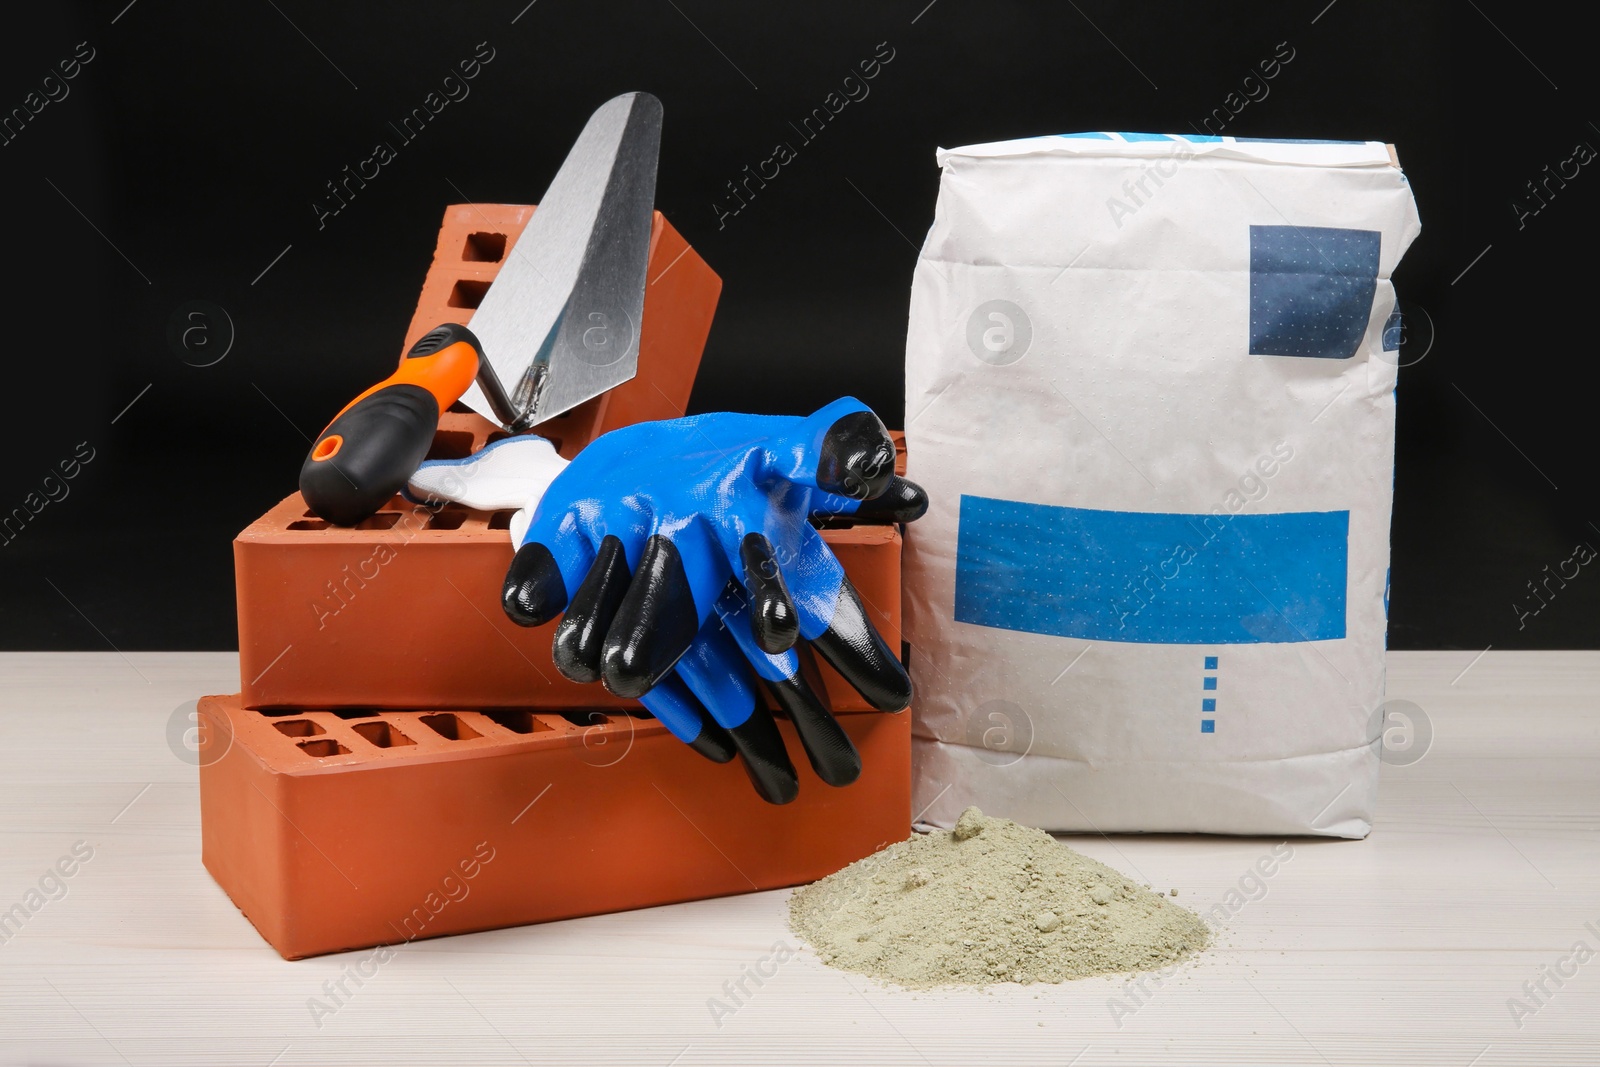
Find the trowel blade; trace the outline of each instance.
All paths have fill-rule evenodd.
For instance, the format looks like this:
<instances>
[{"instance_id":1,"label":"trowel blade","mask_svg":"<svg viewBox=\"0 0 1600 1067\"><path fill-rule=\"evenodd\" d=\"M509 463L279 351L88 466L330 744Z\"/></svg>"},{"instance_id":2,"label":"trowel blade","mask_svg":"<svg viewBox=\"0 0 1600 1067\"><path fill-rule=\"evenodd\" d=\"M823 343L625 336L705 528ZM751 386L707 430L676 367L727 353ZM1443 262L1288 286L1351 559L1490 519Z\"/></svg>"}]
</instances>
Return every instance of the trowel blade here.
<instances>
[{"instance_id":1,"label":"trowel blade","mask_svg":"<svg viewBox=\"0 0 1600 1067\"><path fill-rule=\"evenodd\" d=\"M636 376L662 117L661 101L646 93L629 93L610 100L593 113L471 319L470 326L511 401L512 411L498 410L476 383L461 398L473 410L513 430L527 429Z\"/></svg>"}]
</instances>

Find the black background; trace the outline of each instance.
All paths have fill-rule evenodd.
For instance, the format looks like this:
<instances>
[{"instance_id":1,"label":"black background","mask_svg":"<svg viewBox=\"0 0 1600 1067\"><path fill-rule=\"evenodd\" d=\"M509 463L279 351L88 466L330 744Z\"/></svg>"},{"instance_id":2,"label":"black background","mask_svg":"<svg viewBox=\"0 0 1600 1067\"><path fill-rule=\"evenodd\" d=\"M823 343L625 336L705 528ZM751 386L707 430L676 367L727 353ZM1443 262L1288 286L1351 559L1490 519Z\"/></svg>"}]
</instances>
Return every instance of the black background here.
<instances>
[{"instance_id":1,"label":"black background","mask_svg":"<svg viewBox=\"0 0 1600 1067\"><path fill-rule=\"evenodd\" d=\"M1504 0L1452 3L1018 3L960 0L772 5L687 0L341 4L288 0L113 0L13 15L0 51L0 109L9 112L84 40L96 58L0 152L6 220L7 449L0 470L0 512L10 512L84 441L95 459L0 552L0 648L230 649L236 646L230 538L294 487L308 439L352 395L390 372L447 203L536 201L590 111L615 93L646 88L664 101L666 121L656 203L726 282L691 409L801 412L853 392L899 426L909 277L938 189L934 147L1074 130L1189 131L1285 40L1296 57L1223 132L1235 135L1380 139L1396 144L1418 201L1424 229L1394 277L1411 319L1401 375L1390 646L1400 648L1595 647L1600 640L1600 574L1587 567L1534 616L1526 589L1585 542L1600 546L1592 460L1592 244L1600 179L1585 169L1520 226L1514 206L1527 181L1600 138L1588 36ZM759 160L883 41L895 51L864 100L850 105L749 207L720 228L713 208L728 181ZM321 230L311 204L485 40L496 54L471 87ZM188 366L168 343L168 320L191 299L225 307L237 334L229 356L210 368Z\"/></svg>"}]
</instances>

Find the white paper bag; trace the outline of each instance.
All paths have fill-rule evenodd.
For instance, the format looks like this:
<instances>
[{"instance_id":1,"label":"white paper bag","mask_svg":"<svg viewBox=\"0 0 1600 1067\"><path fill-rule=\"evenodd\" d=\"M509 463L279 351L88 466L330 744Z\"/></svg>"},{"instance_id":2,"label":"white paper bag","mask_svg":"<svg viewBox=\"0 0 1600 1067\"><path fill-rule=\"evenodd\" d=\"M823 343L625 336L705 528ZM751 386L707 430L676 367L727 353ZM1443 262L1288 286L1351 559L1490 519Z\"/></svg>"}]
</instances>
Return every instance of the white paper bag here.
<instances>
[{"instance_id":1,"label":"white paper bag","mask_svg":"<svg viewBox=\"0 0 1600 1067\"><path fill-rule=\"evenodd\" d=\"M908 532L905 587L915 706L915 804L921 822L949 827L967 804L1049 830L1366 836L1376 792L1386 630L1398 316L1390 274L1420 227L1408 183L1385 144L1092 133L941 150L938 210L914 274L907 353L906 428L911 477L927 488L933 506Z\"/></svg>"}]
</instances>

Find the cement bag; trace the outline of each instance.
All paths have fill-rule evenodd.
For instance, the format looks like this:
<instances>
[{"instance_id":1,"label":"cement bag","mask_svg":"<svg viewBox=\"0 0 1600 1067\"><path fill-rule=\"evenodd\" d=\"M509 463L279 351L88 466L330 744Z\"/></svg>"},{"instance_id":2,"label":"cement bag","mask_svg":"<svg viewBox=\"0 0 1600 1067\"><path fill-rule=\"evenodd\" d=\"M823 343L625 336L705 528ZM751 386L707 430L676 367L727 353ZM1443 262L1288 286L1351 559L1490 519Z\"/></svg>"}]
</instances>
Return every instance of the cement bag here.
<instances>
[{"instance_id":1,"label":"cement bag","mask_svg":"<svg viewBox=\"0 0 1600 1067\"><path fill-rule=\"evenodd\" d=\"M1378 710L1383 699L1398 325L1391 271L1420 228L1409 185L1385 144L1091 133L941 150L938 211L914 272L907 353L906 427L911 477L927 488L933 508L907 531L907 629L916 696L914 809L922 822L949 827L966 805L1056 831L1183 831L1364 837L1370 830L1378 774Z\"/></svg>"}]
</instances>

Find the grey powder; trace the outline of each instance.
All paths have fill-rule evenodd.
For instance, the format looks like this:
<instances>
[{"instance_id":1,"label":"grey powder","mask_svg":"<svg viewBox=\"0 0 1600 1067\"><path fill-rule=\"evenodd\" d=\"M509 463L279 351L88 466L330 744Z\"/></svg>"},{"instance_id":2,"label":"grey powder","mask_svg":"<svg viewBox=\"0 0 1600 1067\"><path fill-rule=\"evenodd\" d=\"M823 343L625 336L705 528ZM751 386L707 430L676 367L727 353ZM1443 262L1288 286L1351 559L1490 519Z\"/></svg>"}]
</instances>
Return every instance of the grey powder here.
<instances>
[{"instance_id":1,"label":"grey powder","mask_svg":"<svg viewBox=\"0 0 1600 1067\"><path fill-rule=\"evenodd\" d=\"M910 988L1009 982L1050 983L1101 974L1160 969L1207 947L1210 933L1201 918L1100 863L1056 842L1048 834L968 807L952 830L912 836L794 893L790 902L790 926L830 965Z\"/></svg>"}]
</instances>

